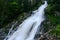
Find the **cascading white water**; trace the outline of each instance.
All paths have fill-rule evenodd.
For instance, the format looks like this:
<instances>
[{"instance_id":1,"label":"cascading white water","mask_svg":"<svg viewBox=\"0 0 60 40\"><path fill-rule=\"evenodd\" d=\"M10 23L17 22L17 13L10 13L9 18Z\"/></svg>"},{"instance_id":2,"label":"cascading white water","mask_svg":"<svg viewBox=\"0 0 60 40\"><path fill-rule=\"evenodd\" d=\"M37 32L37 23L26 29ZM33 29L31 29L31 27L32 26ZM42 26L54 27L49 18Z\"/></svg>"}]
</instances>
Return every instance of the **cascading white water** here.
<instances>
[{"instance_id":1,"label":"cascading white water","mask_svg":"<svg viewBox=\"0 0 60 40\"><path fill-rule=\"evenodd\" d=\"M44 1L46 2L37 9L38 10L33 11L34 14L29 17L25 20L24 20L22 24L20 24L18 28L7 40L34 40L34 38L39 26L42 24L40 23L44 21L44 10L47 6L47 1Z\"/></svg>"}]
</instances>

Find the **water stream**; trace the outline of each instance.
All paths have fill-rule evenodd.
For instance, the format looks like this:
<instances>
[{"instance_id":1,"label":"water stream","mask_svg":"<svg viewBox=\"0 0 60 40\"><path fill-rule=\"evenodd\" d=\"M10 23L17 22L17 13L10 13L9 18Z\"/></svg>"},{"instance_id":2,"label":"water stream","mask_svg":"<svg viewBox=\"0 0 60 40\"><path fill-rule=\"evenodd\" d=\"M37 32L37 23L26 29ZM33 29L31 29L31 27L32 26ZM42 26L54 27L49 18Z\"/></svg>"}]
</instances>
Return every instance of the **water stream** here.
<instances>
[{"instance_id":1,"label":"water stream","mask_svg":"<svg viewBox=\"0 0 60 40\"><path fill-rule=\"evenodd\" d=\"M43 21L45 20L44 15L44 10L47 6L47 4L48 6L47 1L43 1L46 2L37 9L38 10L33 11L34 14L29 17L22 22L22 24L20 24L18 28L8 39L3 39L6 40L34 40L34 38L38 29L39 26L42 27L40 26Z\"/></svg>"}]
</instances>

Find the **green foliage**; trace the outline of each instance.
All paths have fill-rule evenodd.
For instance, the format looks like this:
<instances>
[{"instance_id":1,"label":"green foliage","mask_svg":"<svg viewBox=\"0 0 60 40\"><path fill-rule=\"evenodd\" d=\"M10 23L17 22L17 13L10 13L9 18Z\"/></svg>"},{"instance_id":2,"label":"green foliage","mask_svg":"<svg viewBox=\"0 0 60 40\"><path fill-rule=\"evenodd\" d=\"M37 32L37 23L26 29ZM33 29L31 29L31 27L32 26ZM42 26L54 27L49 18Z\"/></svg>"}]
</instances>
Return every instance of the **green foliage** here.
<instances>
[{"instance_id":1,"label":"green foliage","mask_svg":"<svg viewBox=\"0 0 60 40\"><path fill-rule=\"evenodd\" d=\"M37 4L41 3L39 1L41 0L33 0L32 2L29 0L0 0L0 28L4 27L5 26L9 23L13 21L14 20L15 20L20 16L18 15L23 15L21 14L25 15L22 13L26 12L30 12L35 9L37 8Z\"/></svg>"},{"instance_id":2,"label":"green foliage","mask_svg":"<svg viewBox=\"0 0 60 40\"><path fill-rule=\"evenodd\" d=\"M57 36L60 36L60 24L57 24L56 28L56 32Z\"/></svg>"},{"instance_id":3,"label":"green foliage","mask_svg":"<svg viewBox=\"0 0 60 40\"><path fill-rule=\"evenodd\" d=\"M56 34L58 36L60 36L60 0L48 0L48 4L49 4L47 8L47 16L50 21L52 24L53 26L54 24L56 28L55 29L51 31L51 33ZM57 12L56 13L56 11L57 11Z\"/></svg>"}]
</instances>

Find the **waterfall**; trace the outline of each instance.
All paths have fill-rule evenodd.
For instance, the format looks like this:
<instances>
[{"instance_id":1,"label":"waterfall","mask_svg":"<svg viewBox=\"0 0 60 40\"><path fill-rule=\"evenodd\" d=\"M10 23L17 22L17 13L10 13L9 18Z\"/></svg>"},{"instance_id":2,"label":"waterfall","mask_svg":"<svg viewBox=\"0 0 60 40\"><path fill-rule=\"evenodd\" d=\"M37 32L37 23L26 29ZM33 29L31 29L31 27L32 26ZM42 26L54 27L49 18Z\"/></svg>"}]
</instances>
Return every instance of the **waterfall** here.
<instances>
[{"instance_id":1,"label":"waterfall","mask_svg":"<svg viewBox=\"0 0 60 40\"><path fill-rule=\"evenodd\" d=\"M47 6L47 1L45 1L45 3L38 8L38 9L32 12L35 13L22 22L22 24L20 24L18 28L7 40L34 40L34 38L38 29L38 28L45 19L44 18L44 10Z\"/></svg>"}]
</instances>

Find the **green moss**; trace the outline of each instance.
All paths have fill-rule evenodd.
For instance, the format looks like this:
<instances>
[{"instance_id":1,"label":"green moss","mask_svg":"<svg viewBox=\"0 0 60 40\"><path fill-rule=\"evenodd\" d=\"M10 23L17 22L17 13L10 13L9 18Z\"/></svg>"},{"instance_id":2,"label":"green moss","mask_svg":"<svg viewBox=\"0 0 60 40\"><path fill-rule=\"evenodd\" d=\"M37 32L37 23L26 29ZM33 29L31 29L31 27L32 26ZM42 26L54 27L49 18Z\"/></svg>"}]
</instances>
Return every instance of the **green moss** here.
<instances>
[{"instance_id":1,"label":"green moss","mask_svg":"<svg viewBox=\"0 0 60 40\"><path fill-rule=\"evenodd\" d=\"M60 29L60 25L58 25L57 24L56 29Z\"/></svg>"},{"instance_id":2,"label":"green moss","mask_svg":"<svg viewBox=\"0 0 60 40\"><path fill-rule=\"evenodd\" d=\"M50 21L54 24L56 23L56 17L51 15L47 15Z\"/></svg>"},{"instance_id":3,"label":"green moss","mask_svg":"<svg viewBox=\"0 0 60 40\"><path fill-rule=\"evenodd\" d=\"M18 3L16 2L12 2L9 4L18 5Z\"/></svg>"}]
</instances>

